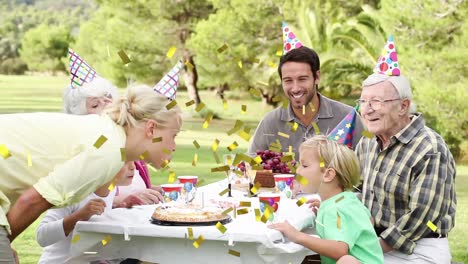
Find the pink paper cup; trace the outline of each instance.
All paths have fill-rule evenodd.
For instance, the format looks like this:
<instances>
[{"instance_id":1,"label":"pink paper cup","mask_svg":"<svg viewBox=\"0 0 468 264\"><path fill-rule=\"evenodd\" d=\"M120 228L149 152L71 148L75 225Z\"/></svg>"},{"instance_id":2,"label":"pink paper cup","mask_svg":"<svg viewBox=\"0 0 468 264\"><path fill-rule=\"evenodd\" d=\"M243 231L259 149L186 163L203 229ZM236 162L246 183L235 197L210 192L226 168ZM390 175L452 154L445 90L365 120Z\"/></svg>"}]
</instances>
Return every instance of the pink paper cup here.
<instances>
[{"instance_id":1,"label":"pink paper cup","mask_svg":"<svg viewBox=\"0 0 468 264\"><path fill-rule=\"evenodd\" d=\"M181 195L181 191L183 187L183 185L181 184L162 184L161 186L163 190L163 197L165 202L177 201L180 197Z\"/></svg>"},{"instance_id":2,"label":"pink paper cup","mask_svg":"<svg viewBox=\"0 0 468 264\"><path fill-rule=\"evenodd\" d=\"M279 175L274 175L275 185L276 191L280 193L287 198L292 198L292 196L294 188L294 181L295 177L294 174L277 174Z\"/></svg>"}]
</instances>

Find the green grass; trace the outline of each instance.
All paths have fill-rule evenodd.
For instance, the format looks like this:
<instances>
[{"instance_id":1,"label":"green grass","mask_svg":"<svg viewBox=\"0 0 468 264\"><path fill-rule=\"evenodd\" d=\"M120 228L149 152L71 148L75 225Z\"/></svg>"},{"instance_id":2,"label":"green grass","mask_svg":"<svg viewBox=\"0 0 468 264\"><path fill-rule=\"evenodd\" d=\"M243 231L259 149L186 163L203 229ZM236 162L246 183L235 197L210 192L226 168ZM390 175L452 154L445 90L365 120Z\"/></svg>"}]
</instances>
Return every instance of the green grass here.
<instances>
[{"instance_id":1,"label":"green grass","mask_svg":"<svg viewBox=\"0 0 468 264\"><path fill-rule=\"evenodd\" d=\"M217 166L211 151L211 146L215 138L219 139L220 143L218 151L220 160L223 154L228 153L226 147L234 141L240 145L234 152L242 153L247 149L248 143L237 135L229 136L225 133L234 125L236 119L243 121L253 129L266 112L273 108L263 106L261 102L252 99L247 92L228 92L225 98L228 98L228 108L224 110L222 101L215 96L214 92L206 91L201 91L200 95L207 108L215 113L219 118L212 121L207 129L202 129L203 118L190 107L185 107L188 97L186 92L178 92L177 102L187 114L181 132L177 138L177 150L168 170L153 172L151 177L154 184L167 183L169 171L173 170L178 175L197 175L204 180L204 184L214 182L225 177L223 173L212 173L210 169ZM61 94L67 83L67 77L19 76L6 76L0 75L0 113L44 111L61 111L62 107ZM464 233L468 226L468 215L466 211L468 204L468 166L458 165L456 183L458 199L456 225L449 238L452 254L455 261L468 263L468 247ZM22 264L37 263L42 250L36 241L35 234L39 219L14 241L13 246L18 252ZM196 167L191 166L194 153L199 153L198 163ZM247 105L247 114L241 114L241 104ZM194 146L192 140L196 140L202 146L198 151Z\"/></svg>"}]
</instances>

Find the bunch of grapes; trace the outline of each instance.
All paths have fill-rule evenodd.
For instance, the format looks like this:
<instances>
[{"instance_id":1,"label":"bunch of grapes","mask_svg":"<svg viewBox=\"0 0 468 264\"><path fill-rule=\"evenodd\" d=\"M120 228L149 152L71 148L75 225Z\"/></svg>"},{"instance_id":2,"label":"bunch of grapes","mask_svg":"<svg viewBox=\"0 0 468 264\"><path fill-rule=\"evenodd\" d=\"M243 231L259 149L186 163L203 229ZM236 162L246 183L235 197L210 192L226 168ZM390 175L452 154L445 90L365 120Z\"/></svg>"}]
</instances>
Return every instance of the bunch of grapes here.
<instances>
[{"instance_id":1,"label":"bunch of grapes","mask_svg":"<svg viewBox=\"0 0 468 264\"><path fill-rule=\"evenodd\" d=\"M289 168L286 163L281 161L281 157L283 157L283 153L279 152L275 152L268 150L257 150L256 154L262 158L261 166L266 170L272 170L273 173L289 173L291 172ZM292 166L296 166L296 161L292 159L291 164Z\"/></svg>"}]
</instances>

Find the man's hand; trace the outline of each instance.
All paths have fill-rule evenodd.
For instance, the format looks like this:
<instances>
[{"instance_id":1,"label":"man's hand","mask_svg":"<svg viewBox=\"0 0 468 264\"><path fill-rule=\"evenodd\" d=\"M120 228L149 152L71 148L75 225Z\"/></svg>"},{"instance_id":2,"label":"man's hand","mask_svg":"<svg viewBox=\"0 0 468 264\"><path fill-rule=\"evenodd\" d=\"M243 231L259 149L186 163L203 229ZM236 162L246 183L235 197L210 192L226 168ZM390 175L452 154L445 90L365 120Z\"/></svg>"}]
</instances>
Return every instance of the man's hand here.
<instances>
[{"instance_id":1,"label":"man's hand","mask_svg":"<svg viewBox=\"0 0 468 264\"><path fill-rule=\"evenodd\" d=\"M380 245L383 251L383 253L386 253L392 251L393 249L390 245L385 242L382 238L379 238Z\"/></svg>"},{"instance_id":2,"label":"man's hand","mask_svg":"<svg viewBox=\"0 0 468 264\"><path fill-rule=\"evenodd\" d=\"M100 215L104 212L106 205L104 201L102 199L96 198L97 199L92 199L87 202L86 205L81 208L74 213L75 215L76 213L77 218L82 221L88 221L91 216L96 215Z\"/></svg>"}]
</instances>

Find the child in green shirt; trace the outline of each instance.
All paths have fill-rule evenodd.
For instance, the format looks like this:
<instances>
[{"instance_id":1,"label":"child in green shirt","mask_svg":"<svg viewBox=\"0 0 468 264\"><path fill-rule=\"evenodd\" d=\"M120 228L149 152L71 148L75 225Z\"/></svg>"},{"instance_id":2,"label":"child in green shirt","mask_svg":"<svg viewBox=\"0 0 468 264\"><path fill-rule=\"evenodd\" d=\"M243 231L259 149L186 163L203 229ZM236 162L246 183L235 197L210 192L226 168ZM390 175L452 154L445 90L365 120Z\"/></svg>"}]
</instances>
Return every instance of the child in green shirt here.
<instances>
[{"instance_id":1,"label":"child in green shirt","mask_svg":"<svg viewBox=\"0 0 468 264\"><path fill-rule=\"evenodd\" d=\"M318 193L321 199L316 219L316 230L319 238L308 235L297 230L287 222L274 224L269 227L281 231L290 241L300 244L321 255L321 263L383 263L383 253L370 219L370 213L351 191L360 179L359 162L354 152L350 149L321 135L317 135L302 143L299 150L300 154L300 166L296 172L309 180L306 186L300 185L301 191L305 193ZM317 201L308 201L313 204L317 204Z\"/></svg>"}]
</instances>

